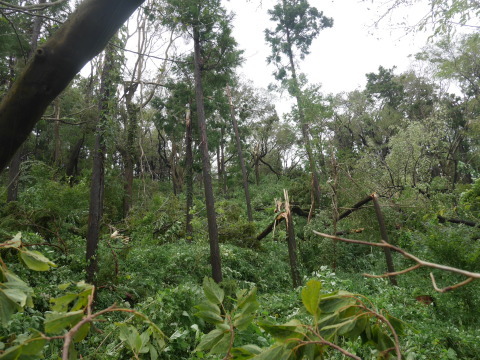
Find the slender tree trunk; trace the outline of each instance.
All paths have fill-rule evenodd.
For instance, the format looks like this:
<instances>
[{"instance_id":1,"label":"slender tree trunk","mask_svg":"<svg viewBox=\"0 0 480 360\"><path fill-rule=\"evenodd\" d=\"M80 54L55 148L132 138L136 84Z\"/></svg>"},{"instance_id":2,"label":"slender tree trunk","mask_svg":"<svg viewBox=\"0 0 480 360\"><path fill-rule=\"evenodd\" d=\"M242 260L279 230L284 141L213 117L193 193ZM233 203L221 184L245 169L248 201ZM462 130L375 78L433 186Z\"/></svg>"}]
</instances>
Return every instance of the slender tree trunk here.
<instances>
[{"instance_id":1,"label":"slender tree trunk","mask_svg":"<svg viewBox=\"0 0 480 360\"><path fill-rule=\"evenodd\" d=\"M294 91L294 95L296 99L301 127L302 133L302 139L306 150L310 168L313 180L312 184L316 207L320 206L320 202L321 198L320 188L316 166L311 145L310 140L308 125L306 122L305 113L303 103L300 92L300 87L298 81L293 55L290 37L288 30L287 31L287 43L289 44L288 53L292 76Z\"/></svg>"},{"instance_id":2,"label":"slender tree trunk","mask_svg":"<svg viewBox=\"0 0 480 360\"><path fill-rule=\"evenodd\" d=\"M295 236L294 225L291 210L290 208L288 192L284 189L285 205L285 209L287 229L287 239L291 272L293 287L296 288L301 285L301 281L299 272L298 268L297 255L297 248Z\"/></svg>"},{"instance_id":3,"label":"slender tree trunk","mask_svg":"<svg viewBox=\"0 0 480 360\"><path fill-rule=\"evenodd\" d=\"M112 75L114 59L114 51L112 47L108 46L106 51L101 78L99 109L99 114L96 127L95 143L95 147L93 155L93 168L90 192L90 200L87 238L86 259L87 263L86 274L86 281L95 284L98 266L97 251L103 212L104 182L104 160L106 149L104 135L109 109L109 101L111 94L113 85L112 80Z\"/></svg>"},{"instance_id":4,"label":"slender tree trunk","mask_svg":"<svg viewBox=\"0 0 480 360\"><path fill-rule=\"evenodd\" d=\"M218 283L222 281L222 276L221 263L217 224L216 219L213 190L212 184L210 162L206 125L202 79L202 71L201 66L202 62L201 53L200 37L198 27L193 27L194 37L194 65L195 87L198 122L200 133L200 148L202 156L202 167L206 206L210 247L210 260L212 268L212 278Z\"/></svg>"},{"instance_id":5,"label":"slender tree trunk","mask_svg":"<svg viewBox=\"0 0 480 360\"><path fill-rule=\"evenodd\" d=\"M220 157L221 175L222 179L221 181L222 187L222 191L225 196L227 195L227 177L225 165L225 140L224 142L225 136L225 128L223 124L221 126L220 153Z\"/></svg>"},{"instance_id":6,"label":"slender tree trunk","mask_svg":"<svg viewBox=\"0 0 480 360\"><path fill-rule=\"evenodd\" d=\"M378 196L375 192L372 196L373 202L380 229L381 237L383 241L389 242L388 234L387 233L383 215L381 209L380 205L378 201ZM395 272L392 256L389 248L384 248L385 258L386 258L387 272L391 273ZM390 276L389 278L392 285L397 286L397 281L395 276Z\"/></svg>"},{"instance_id":7,"label":"slender tree trunk","mask_svg":"<svg viewBox=\"0 0 480 360\"><path fill-rule=\"evenodd\" d=\"M243 155L241 142L238 127L238 125L235 114L232 98L229 86L227 85L226 89L227 95L229 99L231 120L233 125L235 136L238 157L240 164L242 172L242 178L244 190L247 209L247 215L249 222L253 221L253 217L252 213L250 195L249 189L247 172Z\"/></svg>"},{"instance_id":8,"label":"slender tree trunk","mask_svg":"<svg viewBox=\"0 0 480 360\"><path fill-rule=\"evenodd\" d=\"M57 98L54 103L55 120L54 125L54 165L58 167L60 166L61 162L61 149L60 128L60 103L59 98Z\"/></svg>"},{"instance_id":9,"label":"slender tree trunk","mask_svg":"<svg viewBox=\"0 0 480 360\"><path fill-rule=\"evenodd\" d=\"M185 177L186 183L186 238L188 242L192 241L193 232L193 228L191 223L193 216L191 213L191 211L193 204L193 162L192 139L192 127L190 115L190 110L189 107L186 111L186 139L185 143L186 151L186 161L185 159L186 167L185 171L186 173Z\"/></svg>"},{"instance_id":10,"label":"slender tree trunk","mask_svg":"<svg viewBox=\"0 0 480 360\"><path fill-rule=\"evenodd\" d=\"M126 217L130 211L132 204L134 171L135 159L137 132L138 120L138 107L132 102L134 94L138 85L134 84L126 93L127 123L126 133L127 132L125 149L124 164L124 187L123 210L123 216Z\"/></svg>"},{"instance_id":11,"label":"slender tree trunk","mask_svg":"<svg viewBox=\"0 0 480 360\"><path fill-rule=\"evenodd\" d=\"M7 202L16 201L18 198L18 182L20 174L21 162L23 147L20 147L13 157L9 167L9 182L7 194ZM32 28L32 32L30 40L30 48L28 58L32 57L37 47L39 37L42 24L42 16L38 16L34 18ZM13 80L15 77L15 62L13 58L9 58L9 72L10 78L8 87L11 88L13 84ZM37 4L44 4L47 0L39 0ZM1 166L0 169L1 172Z\"/></svg>"}]
</instances>

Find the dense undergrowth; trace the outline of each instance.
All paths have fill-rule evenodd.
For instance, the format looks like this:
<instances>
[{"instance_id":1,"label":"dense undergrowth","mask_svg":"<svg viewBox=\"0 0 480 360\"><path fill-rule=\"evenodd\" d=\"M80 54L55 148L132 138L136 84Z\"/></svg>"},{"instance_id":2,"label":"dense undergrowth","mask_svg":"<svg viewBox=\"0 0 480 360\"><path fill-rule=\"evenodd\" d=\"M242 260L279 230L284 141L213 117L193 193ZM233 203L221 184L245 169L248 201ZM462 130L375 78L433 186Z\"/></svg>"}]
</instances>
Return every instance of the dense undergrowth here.
<instances>
[{"instance_id":1,"label":"dense undergrowth","mask_svg":"<svg viewBox=\"0 0 480 360\"><path fill-rule=\"evenodd\" d=\"M204 335L213 327L197 316L195 306L203 300L202 280L211 274L204 205L199 194L194 206L194 238L186 239L184 229L184 198L171 196L168 189L159 192L157 183L138 183L134 208L126 220L120 218L121 200L116 189L107 189L104 227L98 256L99 260L97 310L116 303L127 308L134 308L148 316L169 338L159 357L167 359L219 358L202 351L194 351ZM323 209L309 225L304 218L295 218L301 274L304 284L309 279L320 279L324 293L341 290L365 296L373 307L380 309L403 321L404 329L400 342L404 359L477 359L480 352L480 286L475 282L451 292L440 294L434 293L427 270L422 269L400 276L398 287L392 287L386 279L365 278L362 273L381 274L385 272L383 253L377 249L336 242L318 237L312 230L332 233L329 193L325 193ZM33 163L23 174L19 201L5 205L0 210L0 241L7 241L21 230L24 243L32 250L39 250L58 266L50 271L38 273L23 267L9 250L2 250L2 259L12 271L34 288L33 306L15 314L0 330L0 350L36 329L43 332L43 321L51 306L51 300L61 295L60 284L80 282L85 278L85 241L88 213L88 183L82 179L72 187L57 177L52 170L39 163ZM274 219L274 198L281 198L283 188L290 190L290 197L304 207L309 194L302 191L309 185L284 179L267 178L260 186L252 186L255 223L247 223L240 190L234 191L232 196L217 201L219 230L222 242L220 246L224 279L222 286L229 301L239 289L257 288L258 306L257 317L281 324L295 318L305 318L299 289L292 289L284 225L279 225L274 234L259 242L254 237ZM433 192L427 199L412 188L383 201L385 217L392 243L426 260L479 272L480 230L474 227L438 222L437 215L476 220L479 206L478 183L449 194ZM122 323L136 321L112 313L77 348L83 359L126 359L132 356L125 338L114 336ZM362 229L348 237L376 242L380 236L372 207L367 207L337 224L339 230ZM273 338L257 326L252 325L238 333L235 342L267 347ZM340 337L337 342L344 348L367 360L379 356L375 349L355 340ZM60 340L45 344L45 359L57 359L60 352ZM434 271L441 287L464 280L455 275ZM395 268L400 269L413 265L394 253ZM353 191L340 201L347 206L359 200ZM427 305L415 299L420 296L430 296L435 301ZM343 358L339 352L329 352L327 359ZM6 188L0 188L2 198Z\"/></svg>"}]
</instances>

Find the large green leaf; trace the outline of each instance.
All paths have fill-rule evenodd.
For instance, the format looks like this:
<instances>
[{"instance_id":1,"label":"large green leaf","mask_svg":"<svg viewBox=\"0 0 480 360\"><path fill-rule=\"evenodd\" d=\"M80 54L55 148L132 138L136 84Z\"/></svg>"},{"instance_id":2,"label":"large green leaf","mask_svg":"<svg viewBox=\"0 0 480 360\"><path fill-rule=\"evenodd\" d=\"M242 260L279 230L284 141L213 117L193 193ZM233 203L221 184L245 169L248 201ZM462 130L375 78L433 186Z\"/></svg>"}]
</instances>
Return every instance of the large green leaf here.
<instances>
[{"instance_id":1,"label":"large green leaf","mask_svg":"<svg viewBox=\"0 0 480 360\"><path fill-rule=\"evenodd\" d=\"M205 295L209 301L210 301L216 304L220 304L223 302L224 296L224 292L214 280L210 278L206 277L205 277L203 281L203 288Z\"/></svg>"},{"instance_id":2,"label":"large green leaf","mask_svg":"<svg viewBox=\"0 0 480 360\"><path fill-rule=\"evenodd\" d=\"M8 348L5 352L0 355L0 360L32 360L40 358L44 347L46 342L46 340L42 338L40 333L34 330L34 334L20 344L13 347Z\"/></svg>"},{"instance_id":3,"label":"large green leaf","mask_svg":"<svg viewBox=\"0 0 480 360\"><path fill-rule=\"evenodd\" d=\"M302 290L301 294L303 303L305 307L309 313L316 317L319 311L320 296L321 286L321 282L313 279L308 281L306 285Z\"/></svg>"},{"instance_id":4,"label":"large green leaf","mask_svg":"<svg viewBox=\"0 0 480 360\"><path fill-rule=\"evenodd\" d=\"M50 302L53 303L52 308L53 311L61 312L65 312L68 311L68 307L70 303L77 299L78 295L76 294L68 294L54 299L50 299Z\"/></svg>"},{"instance_id":5,"label":"large green leaf","mask_svg":"<svg viewBox=\"0 0 480 360\"><path fill-rule=\"evenodd\" d=\"M256 355L261 353L262 349L259 347L255 345L245 345L243 346L231 349L231 354L235 360L244 360L249 359Z\"/></svg>"},{"instance_id":6,"label":"large green leaf","mask_svg":"<svg viewBox=\"0 0 480 360\"><path fill-rule=\"evenodd\" d=\"M77 311L64 313L55 312L47 313L45 317L45 332L48 334L56 334L60 333L64 330L71 326L75 325L77 323L82 319L84 314L82 310Z\"/></svg>"},{"instance_id":7,"label":"large green leaf","mask_svg":"<svg viewBox=\"0 0 480 360\"><path fill-rule=\"evenodd\" d=\"M301 325L300 321L296 320L292 320L287 323L280 325L273 324L269 322L259 322L259 326L276 339L282 341L289 339L297 338L301 338L305 335L303 334L304 330Z\"/></svg>"},{"instance_id":8,"label":"large green leaf","mask_svg":"<svg viewBox=\"0 0 480 360\"><path fill-rule=\"evenodd\" d=\"M222 339L225 333L225 331L220 329L215 329L203 336L199 344L195 350L196 351L202 351L209 350Z\"/></svg>"},{"instance_id":9,"label":"large green leaf","mask_svg":"<svg viewBox=\"0 0 480 360\"><path fill-rule=\"evenodd\" d=\"M274 346L263 351L259 354L251 358L253 360L288 360L292 353L292 350L287 348L287 347L283 345L281 346Z\"/></svg>"},{"instance_id":10,"label":"large green leaf","mask_svg":"<svg viewBox=\"0 0 480 360\"><path fill-rule=\"evenodd\" d=\"M346 307L350 305L355 304L356 300L351 293L343 291L339 291L332 294L325 295L321 296L319 305L320 309L323 313L332 313L337 312L342 310Z\"/></svg>"},{"instance_id":11,"label":"large green leaf","mask_svg":"<svg viewBox=\"0 0 480 360\"><path fill-rule=\"evenodd\" d=\"M231 336L230 332L226 332L228 333L224 333L223 337L211 348L210 353L211 354L226 354L228 350L230 347L231 340Z\"/></svg>"},{"instance_id":12,"label":"large green leaf","mask_svg":"<svg viewBox=\"0 0 480 360\"><path fill-rule=\"evenodd\" d=\"M0 317L1 323L5 326L6 326L11 317L15 312L23 310L21 306L20 306L5 295L1 288L0 290Z\"/></svg>"},{"instance_id":13,"label":"large green leaf","mask_svg":"<svg viewBox=\"0 0 480 360\"><path fill-rule=\"evenodd\" d=\"M216 313L215 313L211 311L200 311L194 314L196 315L196 316L210 323L215 324L220 324L224 321L222 317Z\"/></svg>"},{"instance_id":14,"label":"large green leaf","mask_svg":"<svg viewBox=\"0 0 480 360\"><path fill-rule=\"evenodd\" d=\"M56 267L56 265L42 254L40 252L36 251L23 250L18 253L20 257L29 269L36 271L48 271L52 267Z\"/></svg>"}]
</instances>

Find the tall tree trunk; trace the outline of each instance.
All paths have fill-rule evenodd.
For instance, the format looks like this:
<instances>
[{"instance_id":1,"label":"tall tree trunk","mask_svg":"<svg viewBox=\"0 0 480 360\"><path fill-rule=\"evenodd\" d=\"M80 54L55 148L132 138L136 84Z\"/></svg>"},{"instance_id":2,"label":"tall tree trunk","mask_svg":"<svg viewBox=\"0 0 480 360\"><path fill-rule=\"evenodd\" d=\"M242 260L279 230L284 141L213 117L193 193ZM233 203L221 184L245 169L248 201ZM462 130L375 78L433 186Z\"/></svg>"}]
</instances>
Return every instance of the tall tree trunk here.
<instances>
[{"instance_id":1,"label":"tall tree trunk","mask_svg":"<svg viewBox=\"0 0 480 360\"><path fill-rule=\"evenodd\" d=\"M302 139L306 150L313 181L312 182L314 198L315 198L316 207L320 206L320 201L321 197L320 188L317 172L316 165L310 141L309 130L308 125L306 122L305 113L298 80L293 56L291 41L288 29L287 31L288 54L292 75L293 84L294 90L294 95L296 99L298 110L299 117L302 133Z\"/></svg>"},{"instance_id":2,"label":"tall tree trunk","mask_svg":"<svg viewBox=\"0 0 480 360\"><path fill-rule=\"evenodd\" d=\"M27 65L12 87L0 103L0 171L2 171L19 148L29 135L37 122L41 117L48 106L70 82L86 63L103 49L109 40L123 23L144 0L84 0L69 18L44 45L36 50L33 58Z\"/></svg>"},{"instance_id":3,"label":"tall tree trunk","mask_svg":"<svg viewBox=\"0 0 480 360\"><path fill-rule=\"evenodd\" d=\"M185 177L186 183L186 238L188 242L192 241L193 232L193 228L191 223L193 216L191 213L191 211L193 204L193 162L192 139L192 127L190 115L190 107L186 111L186 134L185 139L186 155L186 161L185 159L186 167L185 171L186 173Z\"/></svg>"},{"instance_id":4,"label":"tall tree trunk","mask_svg":"<svg viewBox=\"0 0 480 360\"><path fill-rule=\"evenodd\" d=\"M253 217L252 213L250 195L249 189L247 172L243 155L241 142L238 128L238 124L236 118L230 88L227 84L226 91L229 99L231 120L233 125L236 143L237 150L237 154L240 164L242 172L242 179L247 209L247 215L249 222L253 221Z\"/></svg>"},{"instance_id":5,"label":"tall tree trunk","mask_svg":"<svg viewBox=\"0 0 480 360\"><path fill-rule=\"evenodd\" d=\"M99 109L99 114L96 127L95 143L95 147L93 155L93 167L90 192L90 199L87 238L86 259L87 264L86 273L86 281L95 284L96 280L96 274L98 267L97 251L103 212L104 182L104 160L106 149L104 136L109 110L109 102L113 87L112 74L114 63L114 53L113 46L107 46L101 78Z\"/></svg>"},{"instance_id":6,"label":"tall tree trunk","mask_svg":"<svg viewBox=\"0 0 480 360\"><path fill-rule=\"evenodd\" d=\"M138 120L138 114L139 108L133 102L133 96L136 91L138 84L134 84L127 89L125 97L126 101L127 115L126 140L124 156L124 186L123 209L123 217L127 216L132 206L133 188L134 171L136 147Z\"/></svg>"},{"instance_id":7,"label":"tall tree trunk","mask_svg":"<svg viewBox=\"0 0 480 360\"><path fill-rule=\"evenodd\" d=\"M220 252L213 191L211 175L210 158L208 148L208 143L206 125L202 79L202 72L201 65L203 61L201 57L201 52L200 37L198 28L194 26L193 30L194 34L194 66L195 88L198 122L200 134L200 148L202 156L202 168L207 216L210 247L210 260L212 268L212 278L218 283L222 281L222 276Z\"/></svg>"},{"instance_id":8,"label":"tall tree trunk","mask_svg":"<svg viewBox=\"0 0 480 360\"><path fill-rule=\"evenodd\" d=\"M227 193L227 177L225 165L225 134L225 128L223 123L221 126L220 153L220 157L221 175L222 192L226 197Z\"/></svg>"}]
</instances>

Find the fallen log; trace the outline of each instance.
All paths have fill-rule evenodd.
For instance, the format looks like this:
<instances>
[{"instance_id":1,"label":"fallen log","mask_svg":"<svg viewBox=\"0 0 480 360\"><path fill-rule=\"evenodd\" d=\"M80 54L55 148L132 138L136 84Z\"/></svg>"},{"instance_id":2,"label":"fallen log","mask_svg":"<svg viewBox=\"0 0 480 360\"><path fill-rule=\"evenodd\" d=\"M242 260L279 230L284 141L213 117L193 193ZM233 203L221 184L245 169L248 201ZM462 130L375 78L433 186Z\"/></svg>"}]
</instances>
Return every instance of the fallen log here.
<instances>
[{"instance_id":1,"label":"fallen log","mask_svg":"<svg viewBox=\"0 0 480 360\"><path fill-rule=\"evenodd\" d=\"M370 194L369 196L360 201L354 205L352 207L341 214L339 215L337 221L341 220L346 217L350 215L352 213L358 210L364 205L371 201L372 201L372 197Z\"/></svg>"},{"instance_id":2,"label":"fallen log","mask_svg":"<svg viewBox=\"0 0 480 360\"><path fill-rule=\"evenodd\" d=\"M465 220L452 218L446 218L440 215L438 215L437 218L438 219L440 223L444 223L449 222L451 223L462 224L472 227L477 227L478 225L478 224L472 221Z\"/></svg>"}]
</instances>

